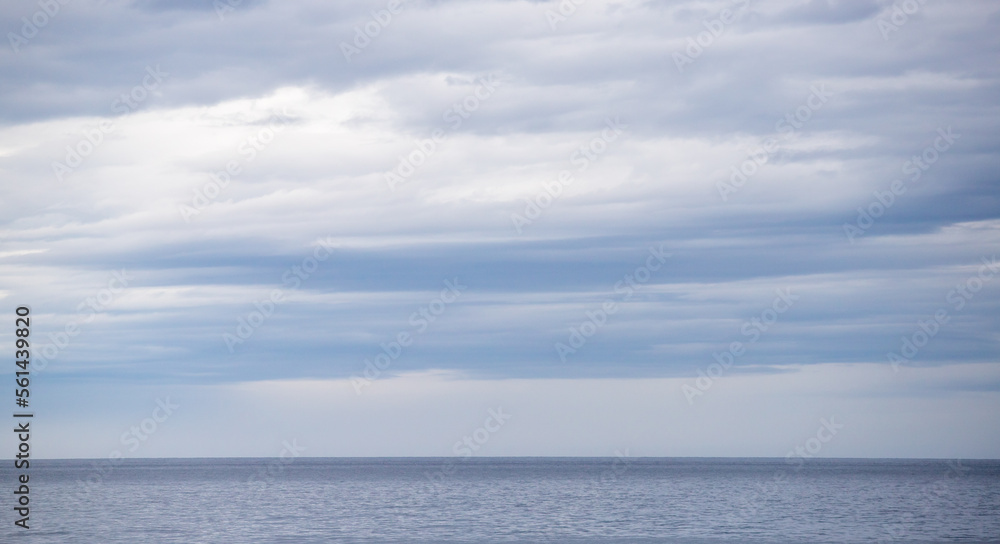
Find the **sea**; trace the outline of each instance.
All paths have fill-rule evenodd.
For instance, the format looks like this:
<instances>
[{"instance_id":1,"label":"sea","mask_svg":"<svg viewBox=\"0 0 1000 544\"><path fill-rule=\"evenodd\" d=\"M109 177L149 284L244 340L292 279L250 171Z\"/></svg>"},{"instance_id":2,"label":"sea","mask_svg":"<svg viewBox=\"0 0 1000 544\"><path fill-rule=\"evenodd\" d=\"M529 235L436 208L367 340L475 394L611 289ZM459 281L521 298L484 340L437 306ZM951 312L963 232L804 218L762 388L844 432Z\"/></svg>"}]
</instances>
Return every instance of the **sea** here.
<instances>
[{"instance_id":1,"label":"sea","mask_svg":"<svg viewBox=\"0 0 1000 544\"><path fill-rule=\"evenodd\" d=\"M3 543L184 543L483 543L492 542L575 543L723 543L1000 542L1000 460L896 460L685 458L633 458L622 455L612 458L366 458L31 460L27 530L16 526L16 472L10 460L0 468Z\"/></svg>"}]
</instances>

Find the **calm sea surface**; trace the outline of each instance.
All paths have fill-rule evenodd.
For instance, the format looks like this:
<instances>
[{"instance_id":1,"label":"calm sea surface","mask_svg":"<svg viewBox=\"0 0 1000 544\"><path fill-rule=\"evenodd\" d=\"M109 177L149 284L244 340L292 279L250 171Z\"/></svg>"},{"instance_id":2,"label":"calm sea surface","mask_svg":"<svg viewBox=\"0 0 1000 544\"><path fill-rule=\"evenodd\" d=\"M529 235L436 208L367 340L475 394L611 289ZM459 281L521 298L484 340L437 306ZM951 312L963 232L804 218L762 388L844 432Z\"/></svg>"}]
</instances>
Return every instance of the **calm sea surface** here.
<instances>
[{"instance_id":1,"label":"calm sea surface","mask_svg":"<svg viewBox=\"0 0 1000 544\"><path fill-rule=\"evenodd\" d=\"M275 459L129 460L112 465L109 461L32 461L30 531L15 528L13 462L3 462L0 543L108 543L531 542L700 543L723 542L813 543L898 542L1000 542L1000 461L812 460L801 466L778 459L523 458L453 459L340 459L300 458L283 462Z\"/></svg>"}]
</instances>

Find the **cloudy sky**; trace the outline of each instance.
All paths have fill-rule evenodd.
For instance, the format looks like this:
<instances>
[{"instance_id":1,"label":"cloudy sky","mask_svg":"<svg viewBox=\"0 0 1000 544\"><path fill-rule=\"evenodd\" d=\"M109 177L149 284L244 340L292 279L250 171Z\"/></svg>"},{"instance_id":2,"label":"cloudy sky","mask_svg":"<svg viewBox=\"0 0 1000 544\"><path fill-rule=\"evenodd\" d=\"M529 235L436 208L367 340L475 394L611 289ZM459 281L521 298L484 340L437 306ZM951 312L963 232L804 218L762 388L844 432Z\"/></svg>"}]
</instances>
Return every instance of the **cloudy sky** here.
<instances>
[{"instance_id":1,"label":"cloudy sky","mask_svg":"<svg viewBox=\"0 0 1000 544\"><path fill-rule=\"evenodd\" d=\"M998 182L1000 6L980 1L773 0L661 1L382 0L351 2L54 0L3 4L0 19L7 38L0 55L0 298L9 321L1 340L12 346L14 307L30 305L36 452L47 457L272 456L293 440L309 455L449 455L499 407L510 416L475 455L787 455L834 420L839 428L814 456L1000 457L1000 186Z\"/></svg>"}]
</instances>

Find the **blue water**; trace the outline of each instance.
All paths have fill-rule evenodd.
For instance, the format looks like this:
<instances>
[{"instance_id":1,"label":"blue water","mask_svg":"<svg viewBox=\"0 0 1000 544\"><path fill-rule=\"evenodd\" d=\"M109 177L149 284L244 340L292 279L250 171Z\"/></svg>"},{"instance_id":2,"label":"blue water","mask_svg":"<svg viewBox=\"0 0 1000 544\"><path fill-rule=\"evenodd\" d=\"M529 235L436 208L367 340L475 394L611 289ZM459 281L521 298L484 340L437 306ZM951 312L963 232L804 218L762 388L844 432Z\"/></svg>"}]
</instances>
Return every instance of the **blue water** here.
<instances>
[{"instance_id":1,"label":"blue water","mask_svg":"<svg viewBox=\"0 0 1000 544\"><path fill-rule=\"evenodd\" d=\"M30 531L13 527L14 470L9 460L0 470L3 492L1 541L5 543L189 543L560 542L708 543L717 542L819 543L892 542L1000 542L1000 461L812 460L800 466L778 459L632 459L626 458L350 459L298 458L294 459L233 459L89 461L32 461Z\"/></svg>"}]
</instances>

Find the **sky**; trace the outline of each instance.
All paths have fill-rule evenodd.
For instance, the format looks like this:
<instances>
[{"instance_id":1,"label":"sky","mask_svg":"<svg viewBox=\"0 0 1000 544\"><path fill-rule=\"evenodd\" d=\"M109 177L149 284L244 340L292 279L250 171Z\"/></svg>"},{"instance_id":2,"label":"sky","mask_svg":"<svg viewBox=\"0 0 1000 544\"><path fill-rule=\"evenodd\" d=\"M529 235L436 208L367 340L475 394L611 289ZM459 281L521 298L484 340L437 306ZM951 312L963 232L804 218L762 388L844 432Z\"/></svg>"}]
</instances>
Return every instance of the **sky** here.
<instances>
[{"instance_id":1,"label":"sky","mask_svg":"<svg viewBox=\"0 0 1000 544\"><path fill-rule=\"evenodd\" d=\"M55 0L3 4L0 17L0 229L0 307L10 320L0 342L14 345L14 308L31 308L33 445L38 457L64 458L278 456L291 444L308 456L536 455L1000 458L1000 203L999 4L969 0L451 1ZM1 437L3 452L15 451L13 436Z\"/></svg>"}]
</instances>

